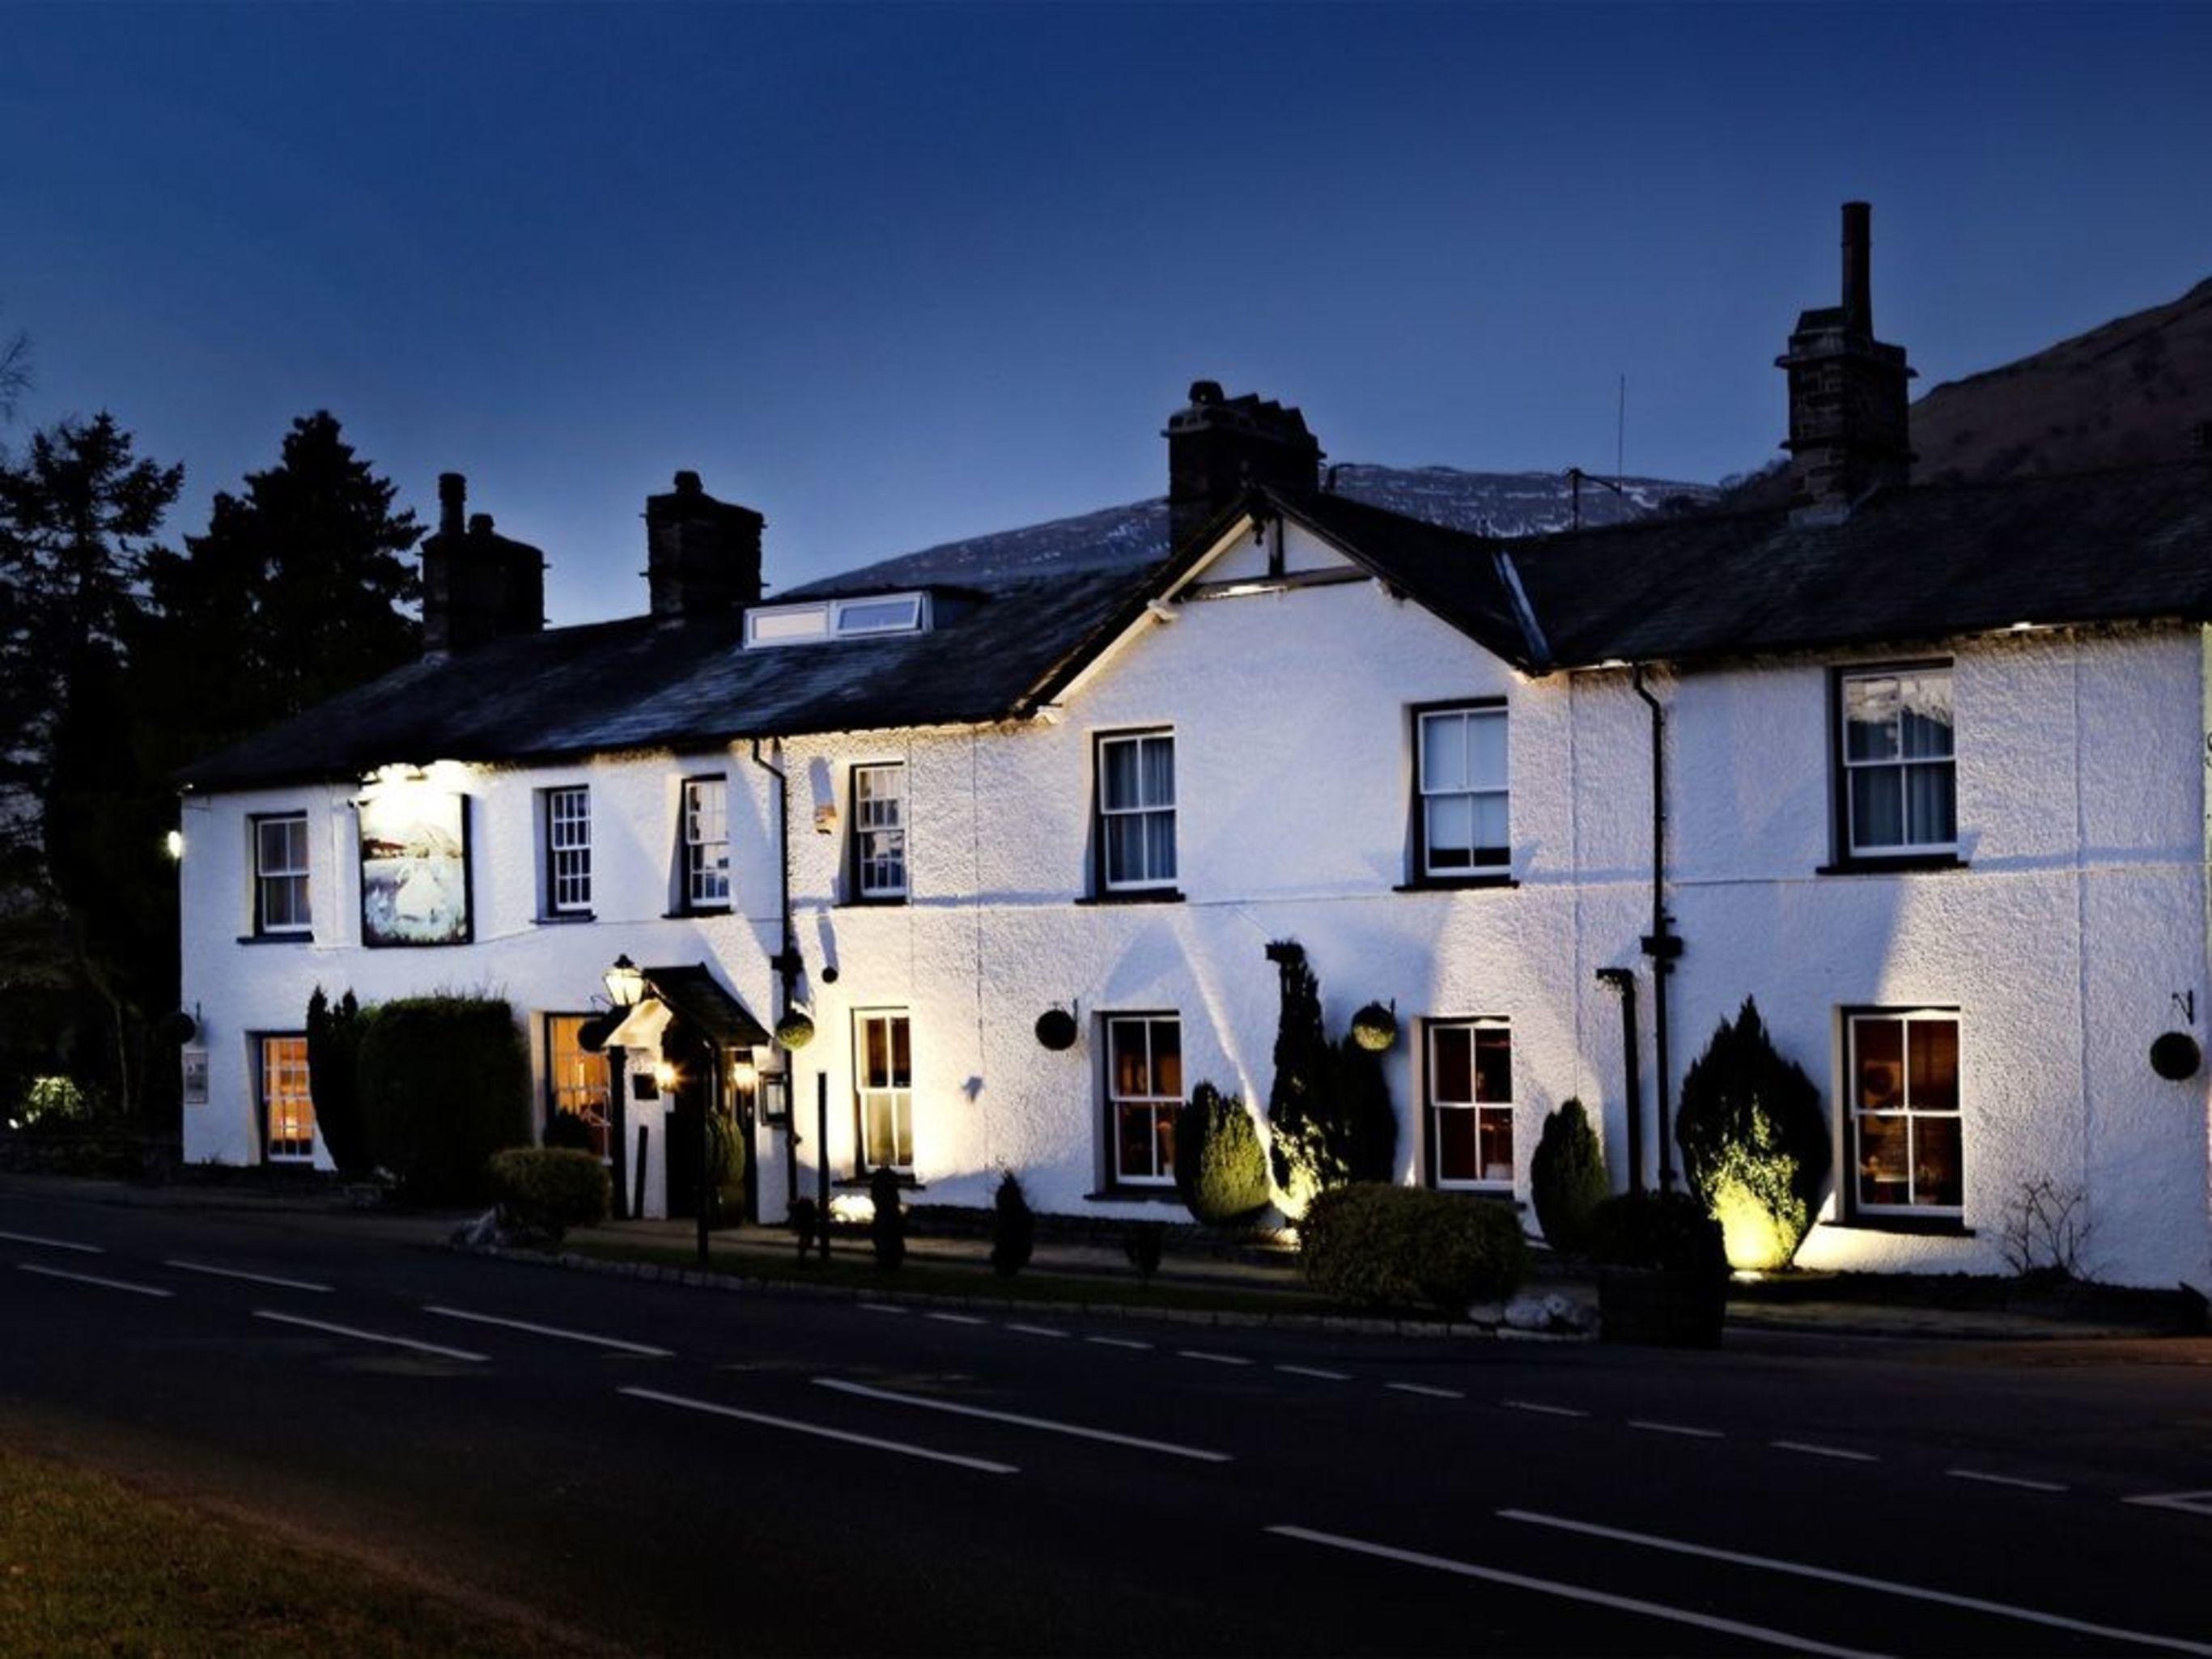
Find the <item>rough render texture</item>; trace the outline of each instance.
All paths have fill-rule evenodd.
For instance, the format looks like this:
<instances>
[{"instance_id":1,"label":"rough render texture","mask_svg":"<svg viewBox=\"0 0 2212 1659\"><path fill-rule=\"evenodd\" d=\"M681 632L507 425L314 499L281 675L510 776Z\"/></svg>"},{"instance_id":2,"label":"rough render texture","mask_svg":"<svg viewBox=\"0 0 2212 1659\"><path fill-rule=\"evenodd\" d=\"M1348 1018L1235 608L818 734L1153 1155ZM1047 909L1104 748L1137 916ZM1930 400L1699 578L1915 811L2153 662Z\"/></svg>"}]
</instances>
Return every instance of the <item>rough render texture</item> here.
<instances>
[{"instance_id":1,"label":"rough render texture","mask_svg":"<svg viewBox=\"0 0 2212 1659\"><path fill-rule=\"evenodd\" d=\"M1407 1031L1388 1058L1406 1179L1420 1178L1419 1018L1500 1015L1513 1022L1519 1192L1544 1113L1571 1096L1590 1106L1625 1182L1620 1008L1597 968L1637 970L1646 1113L1653 1085L1651 981L1637 942L1649 925L1649 725L1622 672L1522 679L1418 608L1364 582L1189 604L1143 629L1070 697L1060 723L979 732L865 733L789 744L795 927L820 1036L793 1060L809 1190L816 1077L828 1078L832 1174L854 1170L851 1018L858 1009L907 1008L915 1024L916 1173L932 1202L985 1204L999 1168L1016 1169L1043 1209L1112 1216L1156 1212L1103 1199L1100 1014L1179 1010L1187 1073L1265 1103L1277 1006L1268 940L1298 939L1319 977L1333 1029L1370 999L1395 1000ZM1967 1237L1929 1237L1822 1225L1800 1259L1819 1267L1996 1272L2004 1208L2026 1180L2084 1185L2095 1228L2088 1265L2115 1282L2208 1283L2206 1081L2160 1082L2144 1056L2188 994L2205 1015L2203 648L2195 629L2115 636L2033 635L1958 644L1959 812L1966 871L1829 877L1828 663L1781 662L1653 682L1668 709L1669 907L1688 947L1672 984L1674 1076L1748 994L1835 1109L1844 1007L1936 1004L1961 1009ZM375 999L435 988L486 988L534 1015L589 1008L607 962L709 962L764 1020L776 1012L774 785L742 745L724 755L617 757L565 769L471 772L477 943L439 951L359 949L350 788L230 794L188 803L184 878L186 995L204 1013L211 1099L186 1111L186 1156L248 1163L258 1156L249 1033L295 1030L314 985ZM1412 704L1477 696L1510 700L1514 888L1407 893ZM1088 884L1093 734L1139 724L1176 728L1182 904L1077 904ZM246 945L246 814L307 805L314 827L315 944ZM889 908L842 903L850 765L899 759L908 765L910 902ZM669 920L679 778L727 774L736 916ZM578 780L593 786L595 921L539 924L535 790ZM1055 1001L1079 1009L1082 1039L1064 1054L1036 1043L1035 1017ZM762 1193L775 1214L787 1147L763 1128ZM1290 569L1330 562L1292 531ZM822 805L840 809L834 835L813 828Z\"/></svg>"}]
</instances>

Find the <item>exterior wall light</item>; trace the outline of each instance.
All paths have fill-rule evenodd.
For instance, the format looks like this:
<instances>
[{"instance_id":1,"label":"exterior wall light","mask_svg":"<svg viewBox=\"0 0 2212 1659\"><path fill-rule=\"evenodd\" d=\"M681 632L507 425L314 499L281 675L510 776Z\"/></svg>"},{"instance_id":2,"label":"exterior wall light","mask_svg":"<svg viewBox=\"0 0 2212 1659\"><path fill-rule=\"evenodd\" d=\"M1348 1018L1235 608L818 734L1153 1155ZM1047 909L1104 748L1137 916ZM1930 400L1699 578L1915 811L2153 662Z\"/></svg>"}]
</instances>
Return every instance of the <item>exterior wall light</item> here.
<instances>
[{"instance_id":1,"label":"exterior wall light","mask_svg":"<svg viewBox=\"0 0 2212 1659\"><path fill-rule=\"evenodd\" d=\"M748 1056L740 1056L732 1061L730 1077L732 1086L739 1090L752 1091L758 1082L758 1072L755 1062Z\"/></svg>"},{"instance_id":2,"label":"exterior wall light","mask_svg":"<svg viewBox=\"0 0 2212 1659\"><path fill-rule=\"evenodd\" d=\"M185 848L184 836L180 830L172 829L167 832L163 839L163 848L167 857L173 861L181 861Z\"/></svg>"},{"instance_id":3,"label":"exterior wall light","mask_svg":"<svg viewBox=\"0 0 2212 1659\"><path fill-rule=\"evenodd\" d=\"M653 1073L656 1083L664 1095L673 1092L681 1079L678 1066L663 1060L653 1066Z\"/></svg>"},{"instance_id":4,"label":"exterior wall light","mask_svg":"<svg viewBox=\"0 0 2212 1659\"><path fill-rule=\"evenodd\" d=\"M604 974L603 980L611 1004L617 1008L632 1008L641 1000L645 987L645 976L627 955L623 953Z\"/></svg>"}]
</instances>

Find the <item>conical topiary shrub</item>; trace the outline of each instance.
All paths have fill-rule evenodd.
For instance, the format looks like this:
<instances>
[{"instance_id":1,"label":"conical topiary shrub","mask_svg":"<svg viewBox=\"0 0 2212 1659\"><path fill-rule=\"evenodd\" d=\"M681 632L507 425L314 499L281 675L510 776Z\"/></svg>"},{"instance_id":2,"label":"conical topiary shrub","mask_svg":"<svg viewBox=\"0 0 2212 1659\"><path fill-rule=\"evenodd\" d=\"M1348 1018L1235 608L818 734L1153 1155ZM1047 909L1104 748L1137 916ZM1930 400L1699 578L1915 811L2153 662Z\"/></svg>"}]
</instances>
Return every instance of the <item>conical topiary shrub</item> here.
<instances>
[{"instance_id":1,"label":"conical topiary shrub","mask_svg":"<svg viewBox=\"0 0 2212 1659\"><path fill-rule=\"evenodd\" d=\"M1578 1255L1587 1249L1590 1212L1609 1195L1610 1183L1601 1146L1580 1100L1571 1098L1546 1118L1531 1166L1531 1197L1545 1242L1562 1255Z\"/></svg>"},{"instance_id":2,"label":"conical topiary shrub","mask_svg":"<svg viewBox=\"0 0 2212 1659\"><path fill-rule=\"evenodd\" d=\"M1731 1267L1770 1271L1788 1266L1809 1229L1824 1190L1832 1156L1828 1127L1818 1090L1801 1067L1776 1051L1752 999L1747 999L1735 1022L1723 1021L1685 1077L1675 1129L1690 1188L1722 1226Z\"/></svg>"},{"instance_id":3,"label":"conical topiary shrub","mask_svg":"<svg viewBox=\"0 0 2212 1659\"><path fill-rule=\"evenodd\" d=\"M1270 1199L1268 1161L1252 1115L1239 1096L1223 1096L1211 1082L1200 1082L1175 1121L1173 1170L1177 1190L1195 1220L1208 1225L1236 1225L1249 1223L1267 1207Z\"/></svg>"}]
</instances>

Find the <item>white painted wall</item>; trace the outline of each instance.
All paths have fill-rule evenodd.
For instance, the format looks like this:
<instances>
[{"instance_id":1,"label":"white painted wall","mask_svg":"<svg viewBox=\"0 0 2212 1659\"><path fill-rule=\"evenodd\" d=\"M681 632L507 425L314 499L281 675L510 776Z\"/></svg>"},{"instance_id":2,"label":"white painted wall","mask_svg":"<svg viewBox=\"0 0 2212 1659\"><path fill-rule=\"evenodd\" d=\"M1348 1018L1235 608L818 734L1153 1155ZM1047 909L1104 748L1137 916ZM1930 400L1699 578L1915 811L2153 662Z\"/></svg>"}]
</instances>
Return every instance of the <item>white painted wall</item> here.
<instances>
[{"instance_id":1,"label":"white painted wall","mask_svg":"<svg viewBox=\"0 0 2212 1659\"><path fill-rule=\"evenodd\" d=\"M1520 1194L1544 1113L1572 1095L1589 1103L1625 1180L1620 1006L1595 969L1636 969L1646 1113L1653 1090L1651 979L1637 943L1650 924L1649 723L1621 672L1523 680L1419 607L1363 582L1181 604L1078 687L1056 725L800 739L787 745L797 935L820 1036L792 1060L810 1193L817 1079L827 1079L832 1176L854 1172L853 1017L862 1009L905 1008L913 1020L918 1199L981 1205L1002 1167L1017 1170L1042 1209L1112 1216L1159 1213L1152 1205L1103 1199L1102 1014L1174 1009L1182 1017L1186 1073L1265 1104L1278 1000L1269 939L1304 944L1334 1029L1368 1000L1395 1000L1407 1035L1386 1060L1401 1117L1401 1170L1418 1179L1419 1020L1496 1015L1513 1022ZM1963 1011L1967 1237L1930 1237L1822 1226L1802 1257L1809 1266L1994 1272L2005 1202L2038 1174L2088 1188L2100 1276L2131 1283L2208 1282L2206 1083L2162 1084L2144 1058L2152 1036L2184 1021L2173 994L2206 1004L2203 665L2194 630L2089 637L2051 634L1960 643L1955 653L1962 871L1912 875L1829 875L1828 661L1770 664L1652 682L1669 711L1670 908L1688 946L1672 985L1674 1079L1747 993L1835 1108L1840 1007L1941 1002ZM246 1033L293 1029L315 983L372 998L443 987L490 988L530 1012L585 1009L618 951L648 964L708 961L765 1023L775 1019L775 811L771 782L740 748L716 756L611 757L574 768L472 774L478 942L441 951L360 950L347 788L283 789L190 803L184 871L186 991L206 1020L211 1099L186 1111L187 1157L248 1162L258 1155ZM1480 696L1509 701L1515 887L1407 893L1412 704ZM1088 904L1091 744L1098 732L1159 724L1176 732L1181 903ZM246 945L246 814L303 803L316 823L316 942ZM843 902L852 763L907 763L911 902L887 908ZM736 916L667 921L679 778L718 769L729 775ZM596 921L538 924L532 792L572 780L593 786ZM1078 1008L1082 1039L1065 1054L1041 1048L1032 1023L1053 1002ZM781 1211L784 1142L763 1136L761 1188L771 1216ZM1334 555L1292 526L1284 568L1323 568ZM813 828L823 805L838 808L834 834Z\"/></svg>"}]
</instances>

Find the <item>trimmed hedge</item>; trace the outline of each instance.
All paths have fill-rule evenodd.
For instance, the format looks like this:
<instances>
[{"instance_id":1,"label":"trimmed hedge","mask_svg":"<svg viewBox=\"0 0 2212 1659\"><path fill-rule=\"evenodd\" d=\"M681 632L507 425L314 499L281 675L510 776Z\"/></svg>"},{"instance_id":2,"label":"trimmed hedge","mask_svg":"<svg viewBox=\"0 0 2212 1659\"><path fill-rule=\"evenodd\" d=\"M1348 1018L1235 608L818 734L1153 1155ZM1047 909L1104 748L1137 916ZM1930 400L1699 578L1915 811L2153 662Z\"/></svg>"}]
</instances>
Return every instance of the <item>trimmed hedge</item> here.
<instances>
[{"instance_id":1,"label":"trimmed hedge","mask_svg":"<svg viewBox=\"0 0 2212 1659\"><path fill-rule=\"evenodd\" d=\"M378 1005L360 1043L357 1085L371 1156L398 1179L403 1194L416 1202L471 1200L483 1195L489 1158L498 1151L530 1143L530 1067L523 1037L507 1002L501 999L444 995L394 1000Z\"/></svg>"},{"instance_id":2,"label":"trimmed hedge","mask_svg":"<svg viewBox=\"0 0 2212 1659\"><path fill-rule=\"evenodd\" d=\"M593 1153L569 1148L520 1147L494 1154L488 1166L491 1187L507 1218L519 1225L549 1233L556 1241L572 1227L598 1224L607 1218L611 1196L608 1172Z\"/></svg>"},{"instance_id":3,"label":"trimmed hedge","mask_svg":"<svg viewBox=\"0 0 2212 1659\"><path fill-rule=\"evenodd\" d=\"M1653 1268L1723 1278L1728 1267L1721 1227L1698 1198L1687 1193L1643 1191L1611 1197L1595 1207L1590 1215L1589 1240L1591 1259L1602 1267Z\"/></svg>"},{"instance_id":4,"label":"trimmed hedge","mask_svg":"<svg viewBox=\"0 0 2212 1659\"><path fill-rule=\"evenodd\" d=\"M1195 1220L1210 1226L1248 1224L1265 1210L1270 1200L1268 1163L1253 1115L1238 1096L1223 1096L1211 1082L1200 1082L1174 1121L1173 1173L1178 1194Z\"/></svg>"},{"instance_id":5,"label":"trimmed hedge","mask_svg":"<svg viewBox=\"0 0 2212 1659\"><path fill-rule=\"evenodd\" d=\"M1471 1302L1506 1298L1519 1285L1527 1270L1528 1243L1510 1208L1490 1201L1419 1188L1361 1182L1317 1194L1300 1224L1300 1261L1306 1279L1317 1291L1340 1303L1370 1308L1428 1308L1454 1318L1464 1316Z\"/></svg>"},{"instance_id":6,"label":"trimmed hedge","mask_svg":"<svg viewBox=\"0 0 2212 1659\"><path fill-rule=\"evenodd\" d=\"M1580 1255L1587 1245L1590 1213L1609 1194L1610 1183L1601 1149L1581 1101L1571 1098L1545 1119L1531 1170L1533 1204L1544 1239L1555 1250L1564 1255Z\"/></svg>"}]
</instances>

